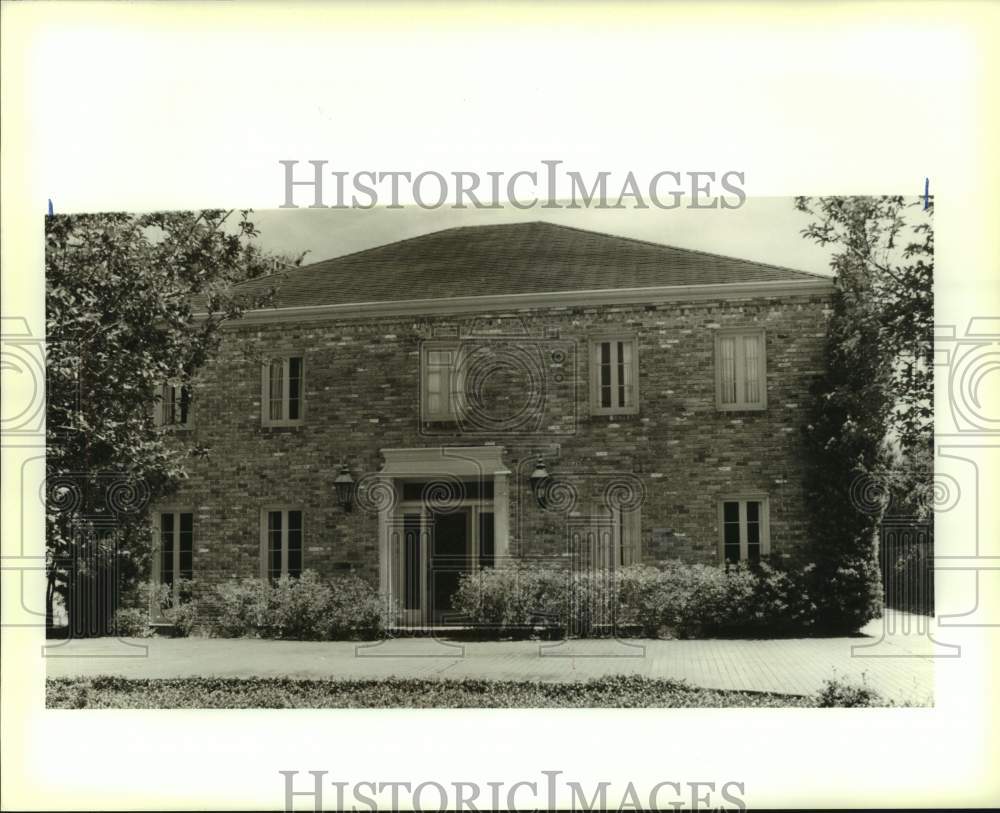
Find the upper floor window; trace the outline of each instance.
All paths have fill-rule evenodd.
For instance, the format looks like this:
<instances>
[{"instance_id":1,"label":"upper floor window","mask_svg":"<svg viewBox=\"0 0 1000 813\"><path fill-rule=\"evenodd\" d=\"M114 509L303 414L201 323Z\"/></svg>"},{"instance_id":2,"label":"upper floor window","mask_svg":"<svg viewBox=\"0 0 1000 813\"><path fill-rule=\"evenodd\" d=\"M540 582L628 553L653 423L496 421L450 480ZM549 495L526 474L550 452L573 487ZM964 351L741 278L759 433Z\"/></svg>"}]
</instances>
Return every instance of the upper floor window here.
<instances>
[{"instance_id":1,"label":"upper floor window","mask_svg":"<svg viewBox=\"0 0 1000 813\"><path fill-rule=\"evenodd\" d=\"M288 426L300 424L303 420L304 404L304 358L298 354L269 359L263 366L262 379L262 422L264 426Z\"/></svg>"},{"instance_id":2,"label":"upper floor window","mask_svg":"<svg viewBox=\"0 0 1000 813\"><path fill-rule=\"evenodd\" d=\"M718 410L762 410L766 408L766 378L765 335L762 329L732 331L728 330L717 332L715 340L716 398Z\"/></svg>"},{"instance_id":3,"label":"upper floor window","mask_svg":"<svg viewBox=\"0 0 1000 813\"><path fill-rule=\"evenodd\" d=\"M458 418L460 407L461 383L461 371L459 363L461 348L459 342L426 342L421 347L421 408L423 421L453 421Z\"/></svg>"},{"instance_id":4,"label":"upper floor window","mask_svg":"<svg viewBox=\"0 0 1000 813\"><path fill-rule=\"evenodd\" d=\"M769 552L769 539L768 502L766 497L761 496L746 498L736 496L723 498L720 505L720 514L722 557L724 563L737 563L743 561L756 563Z\"/></svg>"},{"instance_id":5,"label":"upper floor window","mask_svg":"<svg viewBox=\"0 0 1000 813\"><path fill-rule=\"evenodd\" d=\"M170 383L165 383L158 388L154 417L154 421L157 426L163 426L186 427L190 426L190 405L191 401L190 388L185 385Z\"/></svg>"},{"instance_id":6,"label":"upper floor window","mask_svg":"<svg viewBox=\"0 0 1000 813\"><path fill-rule=\"evenodd\" d=\"M284 576L298 578L302 572L303 531L303 514L302 510L267 509L263 512L262 523L262 576L274 580Z\"/></svg>"},{"instance_id":7,"label":"upper floor window","mask_svg":"<svg viewBox=\"0 0 1000 813\"><path fill-rule=\"evenodd\" d=\"M638 355L635 337L609 337L591 340L590 369L592 415L635 414L638 410Z\"/></svg>"}]
</instances>

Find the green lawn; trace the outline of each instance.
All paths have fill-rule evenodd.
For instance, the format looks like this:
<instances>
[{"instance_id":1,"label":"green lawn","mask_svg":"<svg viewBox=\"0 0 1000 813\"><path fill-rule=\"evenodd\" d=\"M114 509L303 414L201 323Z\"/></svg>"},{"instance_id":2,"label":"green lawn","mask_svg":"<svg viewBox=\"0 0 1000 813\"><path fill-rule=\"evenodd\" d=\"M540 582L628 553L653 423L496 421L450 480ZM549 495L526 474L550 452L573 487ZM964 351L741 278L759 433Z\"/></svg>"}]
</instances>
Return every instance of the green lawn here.
<instances>
[{"instance_id":1,"label":"green lawn","mask_svg":"<svg viewBox=\"0 0 1000 813\"><path fill-rule=\"evenodd\" d=\"M529 681L391 679L367 680L300 680L281 678L205 678L133 679L110 677L48 679L46 686L46 706L52 708L467 708L648 707L673 708L700 707L814 707L822 705L889 705L875 696L861 703L851 694L804 697L795 695L700 689L680 681L629 676L613 676L572 683L548 683Z\"/></svg>"}]
</instances>

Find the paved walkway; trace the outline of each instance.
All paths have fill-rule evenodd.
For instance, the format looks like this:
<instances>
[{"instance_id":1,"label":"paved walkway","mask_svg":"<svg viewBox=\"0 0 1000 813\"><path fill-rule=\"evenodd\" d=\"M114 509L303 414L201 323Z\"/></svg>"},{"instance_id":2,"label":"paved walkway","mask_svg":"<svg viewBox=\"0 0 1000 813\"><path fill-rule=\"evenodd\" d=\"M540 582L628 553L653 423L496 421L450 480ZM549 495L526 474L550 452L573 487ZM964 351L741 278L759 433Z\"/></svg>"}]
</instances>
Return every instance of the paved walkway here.
<instances>
[{"instance_id":1,"label":"paved walkway","mask_svg":"<svg viewBox=\"0 0 1000 813\"><path fill-rule=\"evenodd\" d=\"M934 645L926 635L934 621L923 617L896 613L884 620L872 622L859 637L758 640L713 639L682 641L638 640L467 642L428 638L404 638L377 643L264 641L249 639L98 639L56 642L46 651L48 677L112 675L140 678L204 676L358 679L383 677L529 679L566 682L617 673L684 679L699 687L804 694L816 692L825 679L835 676L864 681L890 699L931 705L933 692Z\"/></svg>"}]
</instances>

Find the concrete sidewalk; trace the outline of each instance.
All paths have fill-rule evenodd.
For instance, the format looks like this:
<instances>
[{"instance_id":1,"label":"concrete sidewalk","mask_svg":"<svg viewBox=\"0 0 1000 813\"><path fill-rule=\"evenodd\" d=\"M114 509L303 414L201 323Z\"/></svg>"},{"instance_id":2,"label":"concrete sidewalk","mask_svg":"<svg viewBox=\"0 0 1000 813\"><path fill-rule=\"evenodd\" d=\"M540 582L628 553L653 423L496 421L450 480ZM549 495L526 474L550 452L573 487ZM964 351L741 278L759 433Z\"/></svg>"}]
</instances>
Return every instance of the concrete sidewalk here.
<instances>
[{"instance_id":1,"label":"concrete sidewalk","mask_svg":"<svg viewBox=\"0 0 1000 813\"><path fill-rule=\"evenodd\" d=\"M934 664L941 653L927 635L935 627L932 619L897 613L873 622L857 637L750 640L717 639L672 641L636 639L610 640L471 642L429 638L406 638L373 643L268 641L249 639L118 639L110 638L55 642L46 650L48 677L112 675L137 678L159 678L197 676L368 679L390 677L570 681L618 673L687 680L698 687L803 694L813 693L831 676L862 680L891 700L932 705Z\"/></svg>"}]
</instances>

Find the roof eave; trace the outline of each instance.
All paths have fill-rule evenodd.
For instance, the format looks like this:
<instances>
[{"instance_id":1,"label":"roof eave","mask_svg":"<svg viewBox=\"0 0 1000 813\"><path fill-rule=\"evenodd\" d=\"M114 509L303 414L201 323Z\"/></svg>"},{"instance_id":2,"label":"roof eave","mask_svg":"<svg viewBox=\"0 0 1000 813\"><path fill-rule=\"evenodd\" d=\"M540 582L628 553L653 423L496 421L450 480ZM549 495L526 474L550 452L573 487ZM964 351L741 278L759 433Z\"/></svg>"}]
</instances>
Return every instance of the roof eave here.
<instances>
[{"instance_id":1,"label":"roof eave","mask_svg":"<svg viewBox=\"0 0 1000 813\"><path fill-rule=\"evenodd\" d=\"M587 290L381 301L256 309L246 311L242 318L230 324L259 323L381 316L407 316L512 311L540 308L558 308L645 304L722 299L728 300L830 294L834 289L834 278L818 277L811 279L652 287Z\"/></svg>"}]
</instances>

